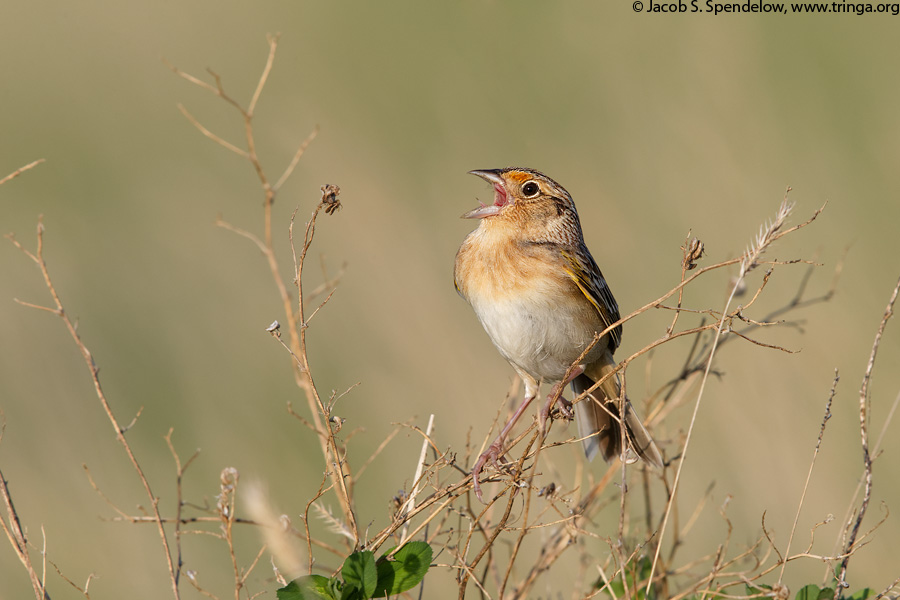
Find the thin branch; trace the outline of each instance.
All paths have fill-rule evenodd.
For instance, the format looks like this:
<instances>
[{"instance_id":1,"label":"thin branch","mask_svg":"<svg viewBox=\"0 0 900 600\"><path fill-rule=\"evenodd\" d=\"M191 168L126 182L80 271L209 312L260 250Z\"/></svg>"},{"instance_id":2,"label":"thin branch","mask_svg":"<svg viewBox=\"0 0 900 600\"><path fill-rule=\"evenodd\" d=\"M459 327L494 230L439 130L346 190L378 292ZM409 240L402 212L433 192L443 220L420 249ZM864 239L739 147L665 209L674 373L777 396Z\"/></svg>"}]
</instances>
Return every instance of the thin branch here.
<instances>
[{"instance_id":1,"label":"thin branch","mask_svg":"<svg viewBox=\"0 0 900 600\"><path fill-rule=\"evenodd\" d=\"M0 472L0 495L3 499L7 520L0 518L0 526L3 530L20 561L27 571L37 600L49 600L49 596L44 588L44 580L40 577L31 561L26 535L22 527L10 493L8 488L8 484L1 470Z\"/></svg>"},{"instance_id":2,"label":"thin branch","mask_svg":"<svg viewBox=\"0 0 900 600\"><path fill-rule=\"evenodd\" d=\"M187 118L189 122L205 136L228 150L246 159L249 159L249 153L227 141L212 132L200 123L180 102L177 107L182 114Z\"/></svg>"},{"instance_id":3,"label":"thin branch","mask_svg":"<svg viewBox=\"0 0 900 600\"><path fill-rule=\"evenodd\" d=\"M19 176L26 171L31 169L44 162L45 162L45 159L41 158L19 168L11 173L0 179L0 186L11 180Z\"/></svg>"},{"instance_id":4,"label":"thin branch","mask_svg":"<svg viewBox=\"0 0 900 600\"><path fill-rule=\"evenodd\" d=\"M151 509L156 521L165 556L174 598L178 600L180 596L174 562L158 505L159 499L154 493L131 447L124 434L125 429L120 425L107 399L99 378L99 368L95 362L91 353L82 340L75 325L68 316L51 278L48 268L43 256L43 241L44 225L40 218L37 228L37 248L35 253L28 252L12 237L8 236L16 247L23 251L40 269L47 289L56 308L56 313L62 320L71 337L82 356L90 373L96 394L120 444L126 453L139 479L150 502Z\"/></svg>"},{"instance_id":5,"label":"thin branch","mask_svg":"<svg viewBox=\"0 0 900 600\"><path fill-rule=\"evenodd\" d=\"M786 556L790 554L790 549L796 530L811 479L812 474L820 449L827 423L832 416L831 409L832 404L840 377L836 368L831 390L826 402L825 411L818 436L811 462L798 506L797 511L785 551ZM779 574L778 583L782 583L785 569L787 563L785 561Z\"/></svg>"},{"instance_id":6,"label":"thin branch","mask_svg":"<svg viewBox=\"0 0 900 600\"><path fill-rule=\"evenodd\" d=\"M267 41L269 45L269 53L267 57L266 63L261 75L259 81L246 111L249 116L253 115L260 96L264 88L267 81L273 65L277 47L277 44L280 34L274 35L267 35Z\"/></svg>"},{"instance_id":7,"label":"thin branch","mask_svg":"<svg viewBox=\"0 0 900 600\"><path fill-rule=\"evenodd\" d=\"M413 480L414 484L411 492L407 501L401 509L401 517L407 515L415 506L416 498L420 492L421 484L421 479L429 445L429 437L432 433L434 424L434 414L430 414L428 423L422 445ZM407 541L408 523L406 524L401 534L401 542L397 544L399 548Z\"/></svg>"},{"instance_id":8,"label":"thin branch","mask_svg":"<svg viewBox=\"0 0 900 600\"><path fill-rule=\"evenodd\" d=\"M872 460L869 452L868 431L868 416L869 410L868 387L879 347L887 323L893 315L893 307L900 291L900 279L898 279L887 305L875 336L869 359L860 390L859 397L859 410L861 442L863 453L865 487L864 496L855 521L844 547L845 556L842 562L835 593L835 600L839 597L841 589L848 587L846 580L846 574L851 554L871 497L872 483Z\"/></svg>"},{"instance_id":9,"label":"thin branch","mask_svg":"<svg viewBox=\"0 0 900 600\"><path fill-rule=\"evenodd\" d=\"M712 364L725 322L724 317L716 324L715 335L706 361L706 365L682 450L682 458L678 465L673 483L671 495L668 501L659 533L659 541L656 548L648 582L645 593L649 596L654 574L656 570L660 552L671 510L674 504L682 472L708 378L712 368ZM774 221L758 235L748 252L739 259L741 266L739 275L735 281L722 313L726 314L747 272L756 266L758 260L769 245L787 233L799 227L792 228L780 234L778 232L782 227L793 206L787 199L790 188L788 188ZM821 209L806 222L811 222L819 213Z\"/></svg>"},{"instance_id":10,"label":"thin branch","mask_svg":"<svg viewBox=\"0 0 900 600\"><path fill-rule=\"evenodd\" d=\"M278 191L282 186L290 177L310 143L315 139L319 132L319 127L317 124L312 131L302 143L292 158L291 162L273 186L274 191Z\"/></svg>"}]
</instances>

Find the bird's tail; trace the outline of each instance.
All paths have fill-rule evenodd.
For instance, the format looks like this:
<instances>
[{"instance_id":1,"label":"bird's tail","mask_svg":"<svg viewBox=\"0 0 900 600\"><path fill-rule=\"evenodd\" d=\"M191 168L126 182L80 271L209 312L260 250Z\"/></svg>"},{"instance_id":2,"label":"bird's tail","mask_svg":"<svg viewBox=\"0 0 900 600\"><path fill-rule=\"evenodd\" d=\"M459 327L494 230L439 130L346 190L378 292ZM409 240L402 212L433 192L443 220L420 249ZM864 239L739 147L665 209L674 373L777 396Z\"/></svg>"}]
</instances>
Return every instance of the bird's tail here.
<instances>
[{"instance_id":1,"label":"bird's tail","mask_svg":"<svg viewBox=\"0 0 900 600\"><path fill-rule=\"evenodd\" d=\"M624 417L621 421L612 415L617 415L616 401L620 393L620 388L617 375L612 375L605 380L590 396L575 405L577 425L587 458L591 461L599 452L607 462L618 456L628 465L641 458L659 468L663 466L662 457L654 441L626 398L624 405ZM611 354L607 352L600 360L587 366L584 373L575 378L572 382L573 391L579 395L593 386L595 382L614 370L616 366ZM621 446L623 439L620 429L620 421L625 423L625 447Z\"/></svg>"}]
</instances>

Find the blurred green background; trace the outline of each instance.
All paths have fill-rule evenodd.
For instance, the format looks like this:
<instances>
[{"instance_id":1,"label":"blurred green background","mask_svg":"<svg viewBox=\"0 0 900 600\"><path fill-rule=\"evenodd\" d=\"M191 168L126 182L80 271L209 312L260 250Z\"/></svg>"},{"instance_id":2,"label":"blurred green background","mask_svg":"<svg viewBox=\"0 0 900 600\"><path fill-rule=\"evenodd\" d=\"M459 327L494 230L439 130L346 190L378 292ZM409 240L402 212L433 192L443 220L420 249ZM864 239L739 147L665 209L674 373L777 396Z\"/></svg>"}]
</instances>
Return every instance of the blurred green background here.
<instances>
[{"instance_id":1,"label":"blurred green background","mask_svg":"<svg viewBox=\"0 0 900 600\"><path fill-rule=\"evenodd\" d=\"M728 344L715 365L726 374L708 385L682 484L681 509L687 516L714 480L713 498L691 535L692 557L714 551L726 528L716 509L730 495L734 550L758 537L762 512L783 552L836 368L842 376L793 551L803 549L811 526L832 514L836 520L819 531L814 554L831 554L861 471L857 394L878 323L900 271L900 94L898 18L885 15L636 15L629 2L257 2L185 1L64 3L7 3L0 26L2 89L0 176L42 156L47 162L0 188L1 228L31 247L38 215L44 214L46 256L60 294L101 368L105 388L123 424L142 406L144 413L129 435L167 515L174 512L174 467L162 437L169 429L183 458L202 448L184 483L187 500L214 502L220 469L235 466L245 481L263 481L278 509L298 519L322 477L318 447L306 429L285 414L286 401L305 408L293 384L288 357L263 329L283 316L267 267L254 245L213 225L217 213L237 226L261 232L262 195L251 167L203 137L177 111L179 101L210 129L239 144L242 123L225 104L168 71L161 57L196 76L214 68L234 96L246 103L266 59L266 33L282 32L275 66L257 112L258 151L274 179L315 124L322 129L276 202L276 232L288 276L287 227L292 210L307 219L325 182L341 185L344 210L319 222L307 288L322 282L320 255L331 273L348 263L340 288L309 329L310 360L323 393L362 384L338 404L349 428L364 427L351 443L351 461L361 465L398 422L435 413L438 444L462 452L469 430L480 443L514 376L452 285L453 253L474 224L457 218L492 193L467 170L518 165L538 168L563 184L576 199L587 239L625 314L677 284L682 243L690 230L707 244L705 264L740 255L791 185L797 224L828 202L817 222L775 247L769 258L818 258L809 296L827 292L837 263L847 254L834 299L792 314L803 325L758 333L765 341L803 351L790 355L742 343ZM32 541L39 547L44 527L49 557L76 583L93 573L92 596L168 597L169 584L154 528L109 522L113 512L91 489L80 466L85 462L110 499L133 513L146 499L98 404L81 358L57 318L14 304L12 298L48 303L39 272L10 243L0 247L0 404L6 419L0 462ZM359 482L360 524L379 531L387 522L390 498L411 480L421 439L404 431ZM883 589L899 575L900 527L892 515L851 563L850 584ZM900 322L891 322L882 345L871 386L873 442L900 387ZM898 423L892 424L875 467L875 489L865 529L900 504ZM228 596L232 578L225 548L207 537L187 539L186 563L210 589ZM671 344L630 370L629 389L634 399L670 378L688 346ZM660 337L672 315L656 312L626 325L621 357ZM793 297L805 266L777 268L755 318ZM0 598L29 597L27 576L6 544L0 546ZM730 274L722 271L689 290L684 301L693 309L722 308ZM670 457L691 416L687 406L654 430ZM791 588L822 578L825 566L810 559L787 570ZM564 562L541 582L547 596L571 597ZM600 538L615 534L617 511L611 507L595 523ZM253 590L273 589L267 558L253 581ZM242 560L252 559L256 533L246 529ZM77 596L54 575L53 597ZM594 541L598 558L609 550Z\"/></svg>"}]
</instances>

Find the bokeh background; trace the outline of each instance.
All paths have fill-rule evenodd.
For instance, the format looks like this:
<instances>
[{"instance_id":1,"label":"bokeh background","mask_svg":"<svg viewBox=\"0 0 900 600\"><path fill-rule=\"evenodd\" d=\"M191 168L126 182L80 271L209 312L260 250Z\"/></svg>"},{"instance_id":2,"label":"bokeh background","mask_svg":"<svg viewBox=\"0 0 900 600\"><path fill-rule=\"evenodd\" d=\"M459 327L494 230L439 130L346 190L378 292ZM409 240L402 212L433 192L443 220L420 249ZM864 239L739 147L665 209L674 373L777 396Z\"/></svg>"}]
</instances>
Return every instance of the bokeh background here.
<instances>
[{"instance_id":1,"label":"bokeh background","mask_svg":"<svg viewBox=\"0 0 900 600\"><path fill-rule=\"evenodd\" d=\"M285 410L286 401L302 407L285 352L263 329L282 314L266 265L254 245L212 224L218 214L237 226L260 232L263 198L251 167L200 135L175 108L181 102L209 128L239 143L242 123L228 106L171 73L162 58L199 77L212 67L234 96L246 103L266 59L266 33L282 32L276 63L257 111L258 150L274 179L315 124L322 128L276 204L276 229L287 274L287 225L296 206L305 220L326 182L341 185L344 210L321 220L309 268L310 287L322 281L320 258L331 274L348 265L338 292L310 326L310 356L318 386L326 393L360 383L338 406L351 428L364 427L351 444L351 461L363 462L399 421L435 414L437 443L462 452L467 435L482 439L513 377L452 285L452 256L472 224L457 217L491 195L488 186L465 171L513 165L537 167L567 186L579 207L587 241L626 313L677 284L682 243L690 231L706 243L708 262L738 256L792 185L796 224L828 202L819 220L772 249L771 258L819 261L808 286L810 298L827 293L838 263L845 257L833 299L789 315L798 324L758 334L763 340L801 351L791 355L741 343L727 345L715 365L725 376L709 382L682 484L682 510L688 515L714 481L712 499L689 539L695 556L714 551L726 528L716 509L728 499L735 548L758 537L762 513L784 550L836 368L842 377L794 547L801 549L813 524L833 514L836 521L820 529L814 553L830 554L861 472L857 394L878 323L900 271L900 102L898 16L881 15L637 15L629 2L536 2L378 3L177 1L66 3L8 2L0 26L2 89L0 175L41 157L47 162L0 188L0 224L31 247L38 215L44 214L46 256L61 296L99 364L107 392L121 421L145 407L129 435L167 514L174 512L174 468L163 438L170 427L182 457L202 449L184 484L189 501L215 500L220 469L231 466L267 487L276 506L296 520L321 479L317 443ZM12 301L49 302L37 269L8 242L0 248L0 404L6 419L0 462L32 541L40 547L43 526L49 555L66 575L81 584L93 572L92 597L167 597L169 585L155 529L109 521L114 514L86 482L83 462L112 501L132 512L147 501L95 398L85 366L58 320ZM896 421L885 435L867 525L892 514L851 563L850 585L883 589L899 575L900 443ZM377 530L386 525L390 498L410 483L421 439L403 432L360 481L360 523ZM900 322L889 323L871 385L873 440L900 388ZM231 577L224 546L206 537L186 540L188 565L210 589L230 596ZM639 396L670 378L687 348L673 343L630 370L630 393ZM792 299L805 266L778 267L755 317ZM29 597L30 585L9 546L0 546L0 598ZM649 313L626 326L623 356L660 336L671 314ZM731 274L711 274L685 296L690 308L721 308ZM824 566L812 560L787 570L792 588L823 578ZM675 441L688 424L690 409L684 407L655 430L658 438ZM571 597L564 563L542 582L547 597ZM616 534L614 507L596 522L598 537ZM53 598L78 594L51 575ZM248 529L242 557L248 561L258 541ZM253 585L274 590L263 565ZM598 558L609 550L596 540Z\"/></svg>"}]
</instances>

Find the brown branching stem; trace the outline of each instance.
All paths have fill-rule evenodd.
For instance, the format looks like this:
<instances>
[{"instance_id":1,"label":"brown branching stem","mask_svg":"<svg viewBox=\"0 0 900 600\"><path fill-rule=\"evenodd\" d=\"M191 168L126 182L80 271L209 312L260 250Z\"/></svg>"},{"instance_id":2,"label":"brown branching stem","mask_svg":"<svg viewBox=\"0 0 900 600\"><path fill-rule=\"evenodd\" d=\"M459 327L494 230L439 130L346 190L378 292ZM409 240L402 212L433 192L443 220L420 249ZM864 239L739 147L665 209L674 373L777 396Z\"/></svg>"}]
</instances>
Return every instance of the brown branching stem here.
<instances>
[{"instance_id":1,"label":"brown branching stem","mask_svg":"<svg viewBox=\"0 0 900 600\"><path fill-rule=\"evenodd\" d=\"M37 230L37 246L35 252L29 251L11 235L6 236L12 243L39 267L46 287L50 294L52 301L52 307L45 307L24 303L29 306L51 312L60 317L83 358L89 371L96 394L119 442L127 455L131 464L139 479L146 495L161 539L174 597L177 600L180 596L176 571L168 539L158 505L159 499L154 493L124 433L126 429L122 427L114 413L102 387L99 375L99 369L91 353L81 338L75 325L69 317L53 283L43 253L43 239L44 227L42 219L39 219Z\"/></svg>"},{"instance_id":2,"label":"brown branching stem","mask_svg":"<svg viewBox=\"0 0 900 600\"><path fill-rule=\"evenodd\" d=\"M0 470L0 494L3 500L6 515L6 519L0 518L0 524L18 558L28 573L37 600L49 600L50 596L45 589L45 577L40 576L31 560L27 538L21 524L10 493L8 487L8 483Z\"/></svg>"},{"instance_id":3,"label":"brown branching stem","mask_svg":"<svg viewBox=\"0 0 900 600\"><path fill-rule=\"evenodd\" d=\"M318 205L308 225L299 263L295 261L294 275L299 294L296 308L284 278L274 246L273 231L273 207L278 191L294 171L300 159L318 132L317 126L300 145L282 174L272 183L257 153L253 121L256 108L273 67L279 36L268 36L269 50L264 68L246 108L226 92L221 78L217 73L209 71L215 83L210 83L187 73L168 63L168 67L178 76L210 92L237 110L244 124L244 149L227 141L209 130L184 108L179 106L182 113L201 133L218 144L248 161L259 179L264 196L263 237L218 219L217 224L252 241L263 253L281 299L289 338L288 346L293 357L292 364L295 383L304 393L310 413L311 423L318 434L322 454L329 467L328 472L339 498L344 516L358 543L359 537L347 481L352 481L344 456L345 452L336 439L328 423L328 412L320 399L310 372L306 350L305 330L308 324L303 313L302 276L303 264L314 234L316 217L322 208L331 209L323 204Z\"/></svg>"}]
</instances>

